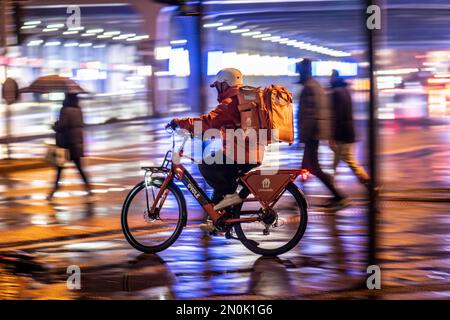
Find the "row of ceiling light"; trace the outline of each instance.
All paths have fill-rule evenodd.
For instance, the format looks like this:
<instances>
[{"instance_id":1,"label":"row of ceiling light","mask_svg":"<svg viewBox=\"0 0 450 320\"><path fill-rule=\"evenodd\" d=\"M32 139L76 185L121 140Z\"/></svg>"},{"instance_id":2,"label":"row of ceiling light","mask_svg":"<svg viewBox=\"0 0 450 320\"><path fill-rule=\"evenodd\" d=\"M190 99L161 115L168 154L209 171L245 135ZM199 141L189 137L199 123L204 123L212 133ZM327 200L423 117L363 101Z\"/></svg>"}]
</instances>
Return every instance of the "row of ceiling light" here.
<instances>
[{"instance_id":1,"label":"row of ceiling light","mask_svg":"<svg viewBox=\"0 0 450 320\"><path fill-rule=\"evenodd\" d=\"M225 25L220 22L214 22L212 23L208 23L203 25L204 28L217 28L218 31L228 31L233 34L239 34L244 37L251 37L255 39L259 39L263 41L270 41L276 43L282 44L300 49L318 53L335 57L344 57L351 56L350 53L316 45L309 43L292 39L286 38L279 36L275 36L271 34L260 31L253 31L248 28L240 28L235 25Z\"/></svg>"},{"instance_id":2,"label":"row of ceiling light","mask_svg":"<svg viewBox=\"0 0 450 320\"><path fill-rule=\"evenodd\" d=\"M40 39L36 39L38 40L32 40L27 43L27 46L33 47L42 45L46 47L59 46L63 45L61 41L53 40L44 42L44 40ZM73 41L69 41L64 44L64 47L86 47L99 48L103 48L107 46L104 44L94 44L90 42L86 42L80 43Z\"/></svg>"},{"instance_id":3,"label":"row of ceiling light","mask_svg":"<svg viewBox=\"0 0 450 320\"><path fill-rule=\"evenodd\" d=\"M98 39L105 39L120 40L131 41L129 42L144 40L150 37L147 35L138 35L131 33L124 34L119 31L106 31L102 28L84 29L86 28L81 26L79 27L74 27L68 28L62 32L62 35L71 35L78 34L82 37L95 37ZM62 23L56 23L54 24L49 24L44 27L41 27L43 33L53 32L57 32L66 26ZM35 29L39 27L43 22L35 20L37 21L28 21L24 23L21 29L25 30L30 29Z\"/></svg>"}]
</instances>

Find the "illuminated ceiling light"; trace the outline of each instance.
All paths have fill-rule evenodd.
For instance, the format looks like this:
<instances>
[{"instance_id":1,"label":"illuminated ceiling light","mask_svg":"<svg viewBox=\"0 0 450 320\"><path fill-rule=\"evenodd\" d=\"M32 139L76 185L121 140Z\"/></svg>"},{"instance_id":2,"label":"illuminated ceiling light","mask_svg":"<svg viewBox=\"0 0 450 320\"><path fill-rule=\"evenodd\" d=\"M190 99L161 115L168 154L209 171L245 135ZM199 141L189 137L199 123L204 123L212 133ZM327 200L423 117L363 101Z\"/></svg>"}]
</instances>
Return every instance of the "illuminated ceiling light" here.
<instances>
[{"instance_id":1,"label":"illuminated ceiling light","mask_svg":"<svg viewBox=\"0 0 450 320\"><path fill-rule=\"evenodd\" d=\"M38 46L44 42L43 40L33 40L29 42L28 42L27 46Z\"/></svg>"},{"instance_id":2,"label":"illuminated ceiling light","mask_svg":"<svg viewBox=\"0 0 450 320\"><path fill-rule=\"evenodd\" d=\"M42 30L44 32L53 32L58 31L58 28L47 28Z\"/></svg>"},{"instance_id":3,"label":"illuminated ceiling light","mask_svg":"<svg viewBox=\"0 0 450 320\"><path fill-rule=\"evenodd\" d=\"M259 31L255 31L251 32L247 32L240 34L245 37L248 36L252 36L261 34L261 32Z\"/></svg>"},{"instance_id":4,"label":"illuminated ceiling light","mask_svg":"<svg viewBox=\"0 0 450 320\"><path fill-rule=\"evenodd\" d=\"M291 41L293 41L291 39L287 38L284 38L280 39L279 43L282 44L286 44L290 42Z\"/></svg>"},{"instance_id":5,"label":"illuminated ceiling light","mask_svg":"<svg viewBox=\"0 0 450 320\"><path fill-rule=\"evenodd\" d=\"M309 43L301 42L297 44L294 46L300 49L305 49L307 50L311 44Z\"/></svg>"},{"instance_id":6,"label":"illuminated ceiling light","mask_svg":"<svg viewBox=\"0 0 450 320\"><path fill-rule=\"evenodd\" d=\"M104 44L98 44L100 45L95 45L92 47L96 49L99 48L104 48L107 46Z\"/></svg>"},{"instance_id":7,"label":"illuminated ceiling light","mask_svg":"<svg viewBox=\"0 0 450 320\"><path fill-rule=\"evenodd\" d=\"M77 42L70 42L72 43L68 43L64 44L64 47L74 47L79 45L79 43Z\"/></svg>"},{"instance_id":8,"label":"illuminated ceiling light","mask_svg":"<svg viewBox=\"0 0 450 320\"><path fill-rule=\"evenodd\" d=\"M125 41L137 41L147 39L150 37L147 35L140 35L142 36L137 36L125 39L127 40Z\"/></svg>"},{"instance_id":9,"label":"illuminated ceiling light","mask_svg":"<svg viewBox=\"0 0 450 320\"><path fill-rule=\"evenodd\" d=\"M65 35L78 34L79 31L67 31L63 32L63 35Z\"/></svg>"},{"instance_id":10,"label":"illuminated ceiling light","mask_svg":"<svg viewBox=\"0 0 450 320\"><path fill-rule=\"evenodd\" d=\"M59 41L49 41L51 42L46 42L44 46L57 46L61 45L61 42Z\"/></svg>"},{"instance_id":11,"label":"illuminated ceiling light","mask_svg":"<svg viewBox=\"0 0 450 320\"><path fill-rule=\"evenodd\" d=\"M279 39L282 37L276 36L270 36L272 37L267 37L261 38L261 40L266 41L270 41Z\"/></svg>"},{"instance_id":12,"label":"illuminated ceiling light","mask_svg":"<svg viewBox=\"0 0 450 320\"><path fill-rule=\"evenodd\" d=\"M235 29L230 31L232 33L244 33L250 31L250 29Z\"/></svg>"},{"instance_id":13,"label":"illuminated ceiling light","mask_svg":"<svg viewBox=\"0 0 450 320\"><path fill-rule=\"evenodd\" d=\"M85 32L89 34L101 33L105 30L101 28L96 28L98 29L90 29Z\"/></svg>"},{"instance_id":14,"label":"illuminated ceiling light","mask_svg":"<svg viewBox=\"0 0 450 320\"><path fill-rule=\"evenodd\" d=\"M252 37L254 38L262 38L269 37L272 35L267 33L265 34L259 34Z\"/></svg>"},{"instance_id":15,"label":"illuminated ceiling light","mask_svg":"<svg viewBox=\"0 0 450 320\"><path fill-rule=\"evenodd\" d=\"M104 32L104 35L110 35L112 36L119 35L122 33L119 31L107 31L109 32Z\"/></svg>"},{"instance_id":16,"label":"illuminated ceiling light","mask_svg":"<svg viewBox=\"0 0 450 320\"><path fill-rule=\"evenodd\" d=\"M25 25L20 28L22 29L33 29L37 27L36 25Z\"/></svg>"},{"instance_id":17,"label":"illuminated ceiling light","mask_svg":"<svg viewBox=\"0 0 450 320\"><path fill-rule=\"evenodd\" d=\"M73 28L68 28L68 31L81 31L85 29L84 27L71 27Z\"/></svg>"},{"instance_id":18,"label":"illuminated ceiling light","mask_svg":"<svg viewBox=\"0 0 450 320\"><path fill-rule=\"evenodd\" d=\"M23 24L26 26L33 25L37 25L41 24L41 21L37 20L33 21L28 21Z\"/></svg>"},{"instance_id":19,"label":"illuminated ceiling light","mask_svg":"<svg viewBox=\"0 0 450 320\"><path fill-rule=\"evenodd\" d=\"M88 47L92 46L92 43L83 43L78 45L80 46L78 47Z\"/></svg>"},{"instance_id":20,"label":"illuminated ceiling light","mask_svg":"<svg viewBox=\"0 0 450 320\"><path fill-rule=\"evenodd\" d=\"M300 48L304 46L305 44L304 42L300 41L293 44L293 46L297 48Z\"/></svg>"},{"instance_id":21,"label":"illuminated ceiling light","mask_svg":"<svg viewBox=\"0 0 450 320\"><path fill-rule=\"evenodd\" d=\"M340 54L341 57L344 57L351 56L351 53L349 53L341 51Z\"/></svg>"},{"instance_id":22,"label":"illuminated ceiling light","mask_svg":"<svg viewBox=\"0 0 450 320\"><path fill-rule=\"evenodd\" d=\"M237 26L231 25L229 26L222 26L217 28L217 30L222 31L227 31L235 29L237 29Z\"/></svg>"},{"instance_id":23,"label":"illuminated ceiling light","mask_svg":"<svg viewBox=\"0 0 450 320\"><path fill-rule=\"evenodd\" d=\"M57 28L55 29L63 28L65 25L61 23L57 24L51 24L47 25L46 29L47 28L48 29Z\"/></svg>"},{"instance_id":24,"label":"illuminated ceiling light","mask_svg":"<svg viewBox=\"0 0 450 320\"><path fill-rule=\"evenodd\" d=\"M281 38L277 39L269 40L272 42L277 42L281 43L282 42L289 41L289 39L285 38Z\"/></svg>"},{"instance_id":25,"label":"illuminated ceiling light","mask_svg":"<svg viewBox=\"0 0 450 320\"><path fill-rule=\"evenodd\" d=\"M295 46L299 44L300 43L296 40L291 40L285 43L285 44L289 46Z\"/></svg>"},{"instance_id":26,"label":"illuminated ceiling light","mask_svg":"<svg viewBox=\"0 0 450 320\"><path fill-rule=\"evenodd\" d=\"M135 34L124 34L119 36L113 37L113 40L124 40L128 38L134 37L137 35Z\"/></svg>"},{"instance_id":27,"label":"illuminated ceiling light","mask_svg":"<svg viewBox=\"0 0 450 320\"><path fill-rule=\"evenodd\" d=\"M111 35L101 34L103 35L98 35L97 38L99 39L110 38L113 36Z\"/></svg>"},{"instance_id":28,"label":"illuminated ceiling light","mask_svg":"<svg viewBox=\"0 0 450 320\"><path fill-rule=\"evenodd\" d=\"M181 44L186 44L187 42L187 40L183 39L181 40L174 40L170 41L170 44L174 45Z\"/></svg>"},{"instance_id":29,"label":"illuminated ceiling light","mask_svg":"<svg viewBox=\"0 0 450 320\"><path fill-rule=\"evenodd\" d=\"M203 25L204 28L213 28L223 26L223 23L218 22L216 23L208 23Z\"/></svg>"}]
</instances>

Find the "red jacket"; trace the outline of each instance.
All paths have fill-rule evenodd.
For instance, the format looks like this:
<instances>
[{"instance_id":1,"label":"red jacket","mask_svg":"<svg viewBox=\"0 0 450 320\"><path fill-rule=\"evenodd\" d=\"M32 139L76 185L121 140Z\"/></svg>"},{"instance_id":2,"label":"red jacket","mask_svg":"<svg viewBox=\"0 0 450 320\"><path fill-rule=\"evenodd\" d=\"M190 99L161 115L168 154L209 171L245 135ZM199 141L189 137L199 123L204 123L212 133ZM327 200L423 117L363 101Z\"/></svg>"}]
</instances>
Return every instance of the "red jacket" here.
<instances>
[{"instance_id":1,"label":"red jacket","mask_svg":"<svg viewBox=\"0 0 450 320\"><path fill-rule=\"evenodd\" d=\"M239 88L232 87L219 95L218 99L219 103L214 110L205 115L195 117L179 119L174 119L179 127L188 131L194 134L194 126L195 122L201 122L202 133L209 129L219 129L221 133L224 154L229 158L240 164L247 163L252 163L261 164L264 156L264 146L257 143L249 143L248 139L238 138L234 138L234 148L227 147L227 143L226 130L232 129L233 130L240 129L241 116L238 107L238 97Z\"/></svg>"}]
</instances>

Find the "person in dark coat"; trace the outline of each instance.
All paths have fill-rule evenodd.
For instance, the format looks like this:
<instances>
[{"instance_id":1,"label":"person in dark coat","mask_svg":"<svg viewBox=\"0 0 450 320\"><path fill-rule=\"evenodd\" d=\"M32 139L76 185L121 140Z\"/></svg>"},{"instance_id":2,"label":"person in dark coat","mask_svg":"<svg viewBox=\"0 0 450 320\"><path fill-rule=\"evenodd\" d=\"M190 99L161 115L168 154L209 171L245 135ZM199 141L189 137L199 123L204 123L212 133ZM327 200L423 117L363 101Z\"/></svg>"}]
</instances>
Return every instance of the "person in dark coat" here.
<instances>
[{"instance_id":1,"label":"person in dark coat","mask_svg":"<svg viewBox=\"0 0 450 320\"><path fill-rule=\"evenodd\" d=\"M54 124L53 128L56 133L56 143L57 147L67 149L71 159L76 166L85 185L85 188L89 195L92 195L89 180L82 167L81 159L84 155L83 128L84 127L82 111L79 105L77 94L66 93L62 108L60 112L59 120ZM56 178L53 189L47 199L51 200L54 194L58 189L61 176L63 170L63 166L58 166Z\"/></svg>"},{"instance_id":2,"label":"person in dark coat","mask_svg":"<svg viewBox=\"0 0 450 320\"><path fill-rule=\"evenodd\" d=\"M328 99L323 88L312 76L311 60L304 58L300 64L300 82L303 86L300 96L299 115L299 134L300 142L305 144L302 164L302 168L308 170L314 175L327 187L334 197L325 207L338 207L346 205L349 201L334 185L332 176L322 171L318 158L318 150L320 140L330 140L331 136L331 111L329 107Z\"/></svg>"},{"instance_id":3,"label":"person in dark coat","mask_svg":"<svg viewBox=\"0 0 450 320\"><path fill-rule=\"evenodd\" d=\"M333 166L335 174L338 165L341 160L347 163L362 184L369 186L369 176L363 167L358 164L354 153L355 135L352 100L351 95L349 91L347 82L339 76L339 72L337 70L333 70L330 80L331 90L331 98L334 123L333 138L330 144L331 149L334 151L334 161Z\"/></svg>"}]
</instances>

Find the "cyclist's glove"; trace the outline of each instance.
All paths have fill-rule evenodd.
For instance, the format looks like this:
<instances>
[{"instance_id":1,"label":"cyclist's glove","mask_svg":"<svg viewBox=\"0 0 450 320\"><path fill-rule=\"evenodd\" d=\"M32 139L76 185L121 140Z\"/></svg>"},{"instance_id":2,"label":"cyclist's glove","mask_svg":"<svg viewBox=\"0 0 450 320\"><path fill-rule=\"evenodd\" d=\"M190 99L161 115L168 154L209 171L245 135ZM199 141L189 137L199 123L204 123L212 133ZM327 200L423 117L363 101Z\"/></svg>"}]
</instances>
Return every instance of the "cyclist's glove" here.
<instances>
[{"instance_id":1,"label":"cyclist's glove","mask_svg":"<svg viewBox=\"0 0 450 320\"><path fill-rule=\"evenodd\" d=\"M174 131L178 126L174 118L173 120L170 120L172 121L168 123L165 127L166 130L170 129Z\"/></svg>"}]
</instances>

